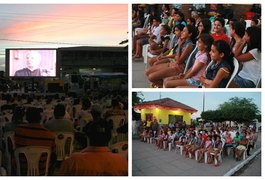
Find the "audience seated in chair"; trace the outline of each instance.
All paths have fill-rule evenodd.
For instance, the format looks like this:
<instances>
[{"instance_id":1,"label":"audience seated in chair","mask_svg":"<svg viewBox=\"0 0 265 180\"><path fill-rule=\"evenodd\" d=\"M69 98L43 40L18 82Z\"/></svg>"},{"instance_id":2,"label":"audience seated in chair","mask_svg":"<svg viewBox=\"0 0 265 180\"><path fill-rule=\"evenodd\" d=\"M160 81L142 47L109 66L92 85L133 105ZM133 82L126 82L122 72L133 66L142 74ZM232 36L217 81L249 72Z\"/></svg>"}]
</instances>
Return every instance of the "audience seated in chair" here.
<instances>
[{"instance_id":1,"label":"audience seated in chair","mask_svg":"<svg viewBox=\"0 0 265 180\"><path fill-rule=\"evenodd\" d=\"M26 112L26 120L27 120L29 124L26 124L20 125L16 128L15 133L15 142L16 148L28 146L43 146L48 147L53 151L55 147L55 134L52 132L48 130L42 125L40 124L41 118L40 112L38 108L30 107L29 107ZM27 167L25 165L21 165L22 169ZM26 162L25 159L24 162Z\"/></svg>"},{"instance_id":2,"label":"audience seated in chair","mask_svg":"<svg viewBox=\"0 0 265 180\"><path fill-rule=\"evenodd\" d=\"M74 133L74 129L73 122L69 120L64 118L65 114L65 106L62 104L57 104L54 109L54 117L53 119L48 121L45 123L44 127L51 131L56 132L70 132Z\"/></svg>"},{"instance_id":3,"label":"audience seated in chair","mask_svg":"<svg viewBox=\"0 0 265 180\"><path fill-rule=\"evenodd\" d=\"M67 159L63 162L61 167L59 171L59 175L69 175L73 176L75 175L98 176L107 176L109 175L124 176L128 175L128 162L124 156L117 154L112 153L108 147L107 147L109 142L111 138L112 124L107 121L102 119L101 116L102 111L99 105L96 104L91 107L91 113L93 117L93 121L87 124L85 131L89 139L90 144L91 145L79 152L74 153Z\"/></svg>"}]
</instances>

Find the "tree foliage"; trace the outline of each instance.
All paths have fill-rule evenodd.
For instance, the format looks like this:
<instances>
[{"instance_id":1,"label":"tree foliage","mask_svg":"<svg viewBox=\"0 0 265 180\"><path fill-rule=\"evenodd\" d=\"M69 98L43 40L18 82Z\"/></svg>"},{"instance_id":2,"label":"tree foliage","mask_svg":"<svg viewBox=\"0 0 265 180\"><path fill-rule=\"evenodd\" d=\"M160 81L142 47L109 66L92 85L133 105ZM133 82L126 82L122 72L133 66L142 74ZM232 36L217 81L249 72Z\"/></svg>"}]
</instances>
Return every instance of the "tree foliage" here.
<instances>
[{"instance_id":1,"label":"tree foliage","mask_svg":"<svg viewBox=\"0 0 265 180\"><path fill-rule=\"evenodd\" d=\"M143 102L143 98L141 98L142 94L141 92L132 92L132 106L133 107L138 104L142 103ZM140 120L141 118L141 117L140 113L136 113L133 108L132 109L132 116L134 120Z\"/></svg>"},{"instance_id":2,"label":"tree foliage","mask_svg":"<svg viewBox=\"0 0 265 180\"><path fill-rule=\"evenodd\" d=\"M202 118L206 120L207 121L219 122L226 121L236 121L240 123L244 123L249 122L258 117L259 117L260 112L258 109L257 105L252 102L253 100L249 98L244 98L234 97L230 99L229 100L229 101L222 104L220 104L218 109L213 111L206 111L201 114Z\"/></svg>"},{"instance_id":3,"label":"tree foliage","mask_svg":"<svg viewBox=\"0 0 265 180\"><path fill-rule=\"evenodd\" d=\"M143 96L141 92L132 92L132 106L134 106L143 102L143 98L140 96Z\"/></svg>"}]
</instances>

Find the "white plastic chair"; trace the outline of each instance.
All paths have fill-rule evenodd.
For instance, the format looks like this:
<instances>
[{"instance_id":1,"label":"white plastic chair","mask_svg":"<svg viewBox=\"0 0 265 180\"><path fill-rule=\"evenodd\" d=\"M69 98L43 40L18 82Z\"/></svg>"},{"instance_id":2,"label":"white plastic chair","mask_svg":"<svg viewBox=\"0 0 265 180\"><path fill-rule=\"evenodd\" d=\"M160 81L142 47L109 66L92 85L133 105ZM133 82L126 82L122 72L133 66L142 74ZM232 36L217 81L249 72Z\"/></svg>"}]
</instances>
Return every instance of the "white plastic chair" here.
<instances>
[{"instance_id":1,"label":"white plastic chair","mask_svg":"<svg viewBox=\"0 0 265 180\"><path fill-rule=\"evenodd\" d=\"M256 88L261 88L261 79L260 77L256 84Z\"/></svg>"},{"instance_id":2,"label":"white plastic chair","mask_svg":"<svg viewBox=\"0 0 265 180\"><path fill-rule=\"evenodd\" d=\"M143 44L142 51L142 55L144 60L145 68L147 68L147 64L148 54L148 49L150 45L149 44L145 44L144 46Z\"/></svg>"},{"instance_id":3,"label":"white plastic chair","mask_svg":"<svg viewBox=\"0 0 265 180\"><path fill-rule=\"evenodd\" d=\"M185 73L189 70L190 66L191 68L192 66L194 62L194 60L192 63L192 61L195 57L195 56L198 51L198 47L197 44L189 56L187 60L185 68L183 73Z\"/></svg>"},{"instance_id":4,"label":"white plastic chair","mask_svg":"<svg viewBox=\"0 0 265 180\"><path fill-rule=\"evenodd\" d=\"M112 136L111 143L114 143L112 142L116 143L118 141L118 137L117 128L120 127L121 123L124 122L122 123L126 122L126 116L124 112L124 115L113 115L108 117L107 120L107 121L111 120L113 121L113 125Z\"/></svg>"},{"instance_id":5,"label":"white plastic chair","mask_svg":"<svg viewBox=\"0 0 265 180\"><path fill-rule=\"evenodd\" d=\"M233 59L234 69L233 73L232 73L230 78L226 86L227 89L234 78L237 74L239 69L239 65L238 60L234 57Z\"/></svg>"},{"instance_id":6,"label":"white plastic chair","mask_svg":"<svg viewBox=\"0 0 265 180\"><path fill-rule=\"evenodd\" d=\"M57 132L56 135L55 139L56 149L56 153L57 159L58 161L62 161L64 160L71 155L73 150L74 134L69 132Z\"/></svg>"},{"instance_id":7,"label":"white plastic chair","mask_svg":"<svg viewBox=\"0 0 265 180\"><path fill-rule=\"evenodd\" d=\"M27 176L36 176L40 175L39 168L39 162L42 155L43 154L47 154L47 158L45 164L45 174L43 175L47 176L48 174L49 163L51 154L51 150L49 147L39 146L24 146L26 147L21 147L16 149L15 152L15 156L17 167L17 175L21 175L21 167L19 155L22 154L24 154L26 158L27 162Z\"/></svg>"},{"instance_id":8,"label":"white plastic chair","mask_svg":"<svg viewBox=\"0 0 265 180\"><path fill-rule=\"evenodd\" d=\"M179 148L180 152L181 156L183 154L183 150L184 146L182 145L176 145L176 152Z\"/></svg>"},{"instance_id":9,"label":"white plastic chair","mask_svg":"<svg viewBox=\"0 0 265 180\"><path fill-rule=\"evenodd\" d=\"M246 24L246 29L251 26L251 20L245 20Z\"/></svg>"},{"instance_id":10,"label":"white plastic chair","mask_svg":"<svg viewBox=\"0 0 265 180\"><path fill-rule=\"evenodd\" d=\"M222 146L221 150L217 155L220 162L221 163L222 162L222 158L223 148L225 143L222 142ZM214 158L214 161L215 165L218 163L216 158ZM216 153L211 152L213 153L211 153L209 154L214 156L215 154ZM207 155L206 154L206 156L207 156Z\"/></svg>"},{"instance_id":11,"label":"white plastic chair","mask_svg":"<svg viewBox=\"0 0 265 180\"><path fill-rule=\"evenodd\" d=\"M238 60L234 57L233 59L234 69L228 82L226 86L226 88L228 88L233 79L236 75L237 74L239 69L239 65ZM205 71L207 72L208 68L214 63L213 59L208 65L209 66L207 66Z\"/></svg>"},{"instance_id":12,"label":"white plastic chair","mask_svg":"<svg viewBox=\"0 0 265 180\"><path fill-rule=\"evenodd\" d=\"M11 175L12 162L10 161L12 160L11 157L11 151L12 153L15 149L14 133L15 134L12 130L12 132L8 132L4 133L4 137L5 149L5 154L7 165L7 174L10 175Z\"/></svg>"},{"instance_id":13,"label":"white plastic chair","mask_svg":"<svg viewBox=\"0 0 265 180\"><path fill-rule=\"evenodd\" d=\"M122 141L120 142L119 142L115 144L114 143L111 147L111 149L113 149L117 150L117 153L123 155L127 160L128 158L128 141Z\"/></svg>"}]
</instances>

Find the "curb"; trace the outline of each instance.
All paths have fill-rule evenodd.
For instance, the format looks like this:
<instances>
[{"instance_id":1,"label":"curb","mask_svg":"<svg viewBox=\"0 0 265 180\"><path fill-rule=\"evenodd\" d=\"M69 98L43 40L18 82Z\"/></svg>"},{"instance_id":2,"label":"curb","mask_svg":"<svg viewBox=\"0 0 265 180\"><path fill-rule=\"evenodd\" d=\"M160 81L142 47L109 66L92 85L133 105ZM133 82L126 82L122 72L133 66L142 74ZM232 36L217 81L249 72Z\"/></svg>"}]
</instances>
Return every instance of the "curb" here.
<instances>
[{"instance_id":1,"label":"curb","mask_svg":"<svg viewBox=\"0 0 265 180\"><path fill-rule=\"evenodd\" d=\"M259 149L245 160L239 164L235 166L235 167L230 170L225 174L222 176L232 176L234 174L247 164L257 155L261 152L261 148L259 148Z\"/></svg>"}]
</instances>

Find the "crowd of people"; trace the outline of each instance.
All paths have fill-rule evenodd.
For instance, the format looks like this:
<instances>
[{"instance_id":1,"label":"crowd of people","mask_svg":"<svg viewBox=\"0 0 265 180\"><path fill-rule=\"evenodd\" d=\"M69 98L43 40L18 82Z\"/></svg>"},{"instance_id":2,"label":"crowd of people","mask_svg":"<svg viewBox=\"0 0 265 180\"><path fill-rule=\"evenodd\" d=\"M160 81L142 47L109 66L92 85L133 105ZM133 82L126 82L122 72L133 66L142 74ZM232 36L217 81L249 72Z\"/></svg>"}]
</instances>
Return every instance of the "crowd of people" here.
<instances>
[{"instance_id":1,"label":"crowd of people","mask_svg":"<svg viewBox=\"0 0 265 180\"><path fill-rule=\"evenodd\" d=\"M143 53L148 53L148 58L147 62L149 66L146 70L146 75L152 86L150 87L163 87L168 88L183 87L194 88L198 87L213 88L223 88L227 87L236 88L254 88L259 86L261 75L261 14L253 12L250 17L249 13L243 18L237 19L233 18L233 11L217 11L200 14L194 9L187 18L180 10L169 4L155 5L149 5L149 12L140 5L134 4L132 13L133 21L133 61L141 60ZM147 52L143 52L143 45L149 45ZM240 67L235 69L235 60L239 63ZM229 81L234 71L236 75L232 77L232 82ZM252 21L248 24L246 21Z\"/></svg>"},{"instance_id":2,"label":"crowd of people","mask_svg":"<svg viewBox=\"0 0 265 180\"><path fill-rule=\"evenodd\" d=\"M220 163L219 154L222 153L222 156L229 156L231 149L233 152L233 158L237 161L241 161L244 157L244 153L246 156L250 156L250 150L254 148L258 138L258 134L253 126L233 126L233 127L220 123L216 123L216 126L212 123L208 126L202 125L197 127L194 125L187 126L185 123L181 123L177 122L174 124L160 125L154 120L149 127L145 122L139 128L139 132L138 132L141 142L155 143L158 149L169 150L175 148L182 147L183 154L186 158L190 157L196 159L198 163L204 162L210 164L215 161L214 165L219 167ZM197 155L197 160L195 157L195 152Z\"/></svg>"},{"instance_id":3,"label":"crowd of people","mask_svg":"<svg viewBox=\"0 0 265 180\"><path fill-rule=\"evenodd\" d=\"M127 92L112 92L108 93L98 92L92 92L82 98L65 95L61 96L57 95L52 95L46 96L42 95L9 93L4 93L0 95L0 106L1 110L0 121L0 137L1 135L0 147L2 158L1 166L8 171L9 171L6 155L6 143L4 138L7 133L12 133L14 138L14 147L9 148L12 150L10 153L12 165L11 172L7 172L10 175L16 175L16 166L14 154L17 148L31 146L43 146L51 148L51 156L49 170L49 175L119 175L121 176L128 175L128 142L127 99ZM74 137L74 146L73 153L65 160L59 163L59 168L56 156L56 137L56 133L72 133ZM115 145L122 142L125 142L122 147L125 152L118 152ZM27 166L21 166L21 175L27 175ZM39 170L40 175L44 175L44 169ZM117 123L115 116L121 117Z\"/></svg>"}]
</instances>

